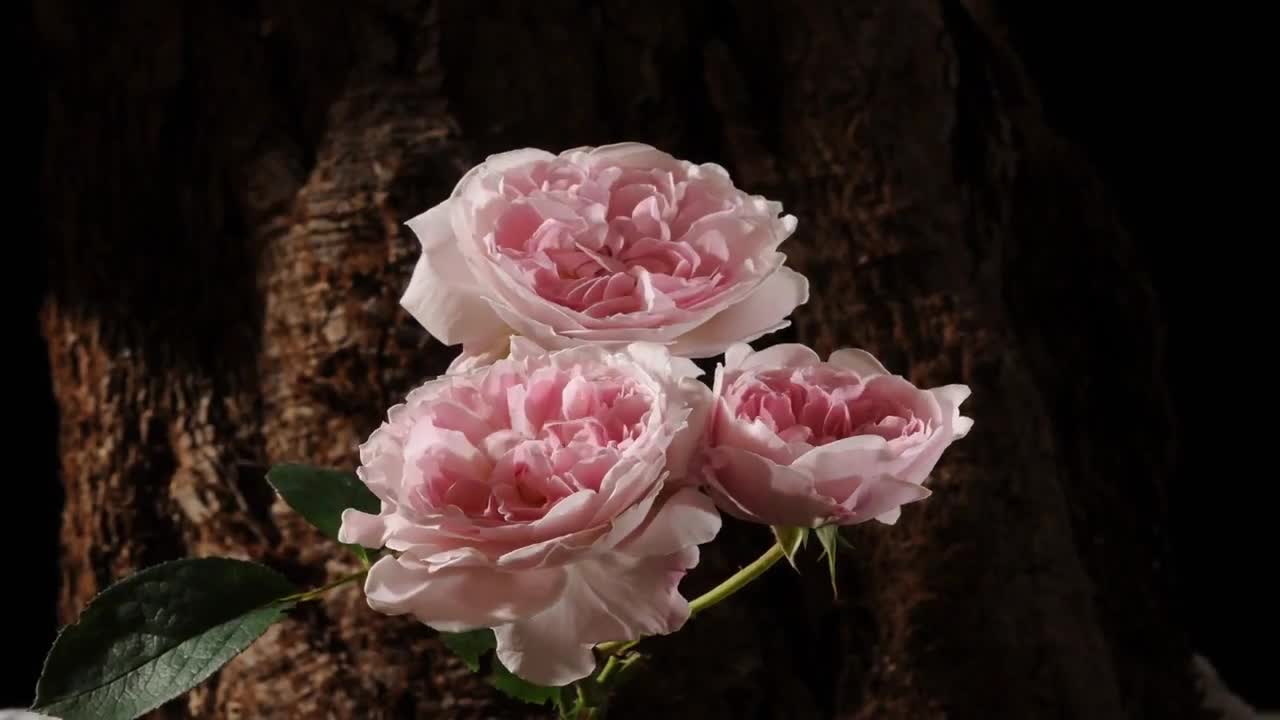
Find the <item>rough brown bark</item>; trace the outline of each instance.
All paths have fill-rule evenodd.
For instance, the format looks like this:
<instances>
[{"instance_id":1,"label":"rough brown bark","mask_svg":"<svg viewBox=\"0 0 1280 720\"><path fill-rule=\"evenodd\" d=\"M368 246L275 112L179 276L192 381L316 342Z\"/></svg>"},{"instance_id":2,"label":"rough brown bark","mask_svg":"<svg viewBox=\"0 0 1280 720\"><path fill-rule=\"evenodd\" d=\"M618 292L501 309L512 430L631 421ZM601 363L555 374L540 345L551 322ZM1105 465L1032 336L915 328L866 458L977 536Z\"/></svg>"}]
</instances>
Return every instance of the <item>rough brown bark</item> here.
<instances>
[{"instance_id":1,"label":"rough brown bark","mask_svg":"<svg viewBox=\"0 0 1280 720\"><path fill-rule=\"evenodd\" d=\"M259 559L308 584L349 569L331 547L274 499L260 478L269 463L293 459L347 467L388 406L450 358L396 306L417 250L402 221L441 199L464 170L487 153L527 144L554 149L633 138L728 167L744 187L781 199L801 221L791 262L813 279L814 297L784 334L818 348L863 345L919 383L968 382L976 428L938 468L934 498L907 511L898 526L855 528L836 600L820 572L775 574L674 637L650 641L656 658L623 693L619 717L1095 718L1196 716L1187 649L1169 608L1161 485L1169 469L1156 316L1144 275L1089 166L1046 126L993 5L943 0L778 3L566 2L189 3L136 0L115 6L53 1L35 5L49 81L45 190L52 291L43 314L60 412L65 505L63 619L116 577L173 556L218 554ZM352 587L282 623L206 685L157 713L169 717L480 717L530 714L482 687L420 625L372 614ZM686 586L694 593L760 551L761 532L732 522ZM1104 407L1118 400L1137 410L1121 424Z\"/></svg>"}]
</instances>

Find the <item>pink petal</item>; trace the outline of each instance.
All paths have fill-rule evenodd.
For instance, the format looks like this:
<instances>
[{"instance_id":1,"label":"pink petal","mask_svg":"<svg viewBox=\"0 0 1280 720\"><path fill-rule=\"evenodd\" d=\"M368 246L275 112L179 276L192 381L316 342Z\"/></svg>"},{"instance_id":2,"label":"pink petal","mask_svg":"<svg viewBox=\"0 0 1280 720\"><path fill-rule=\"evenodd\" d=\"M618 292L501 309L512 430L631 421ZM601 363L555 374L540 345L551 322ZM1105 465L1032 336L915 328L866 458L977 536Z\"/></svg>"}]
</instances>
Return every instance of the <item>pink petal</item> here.
<instances>
[{"instance_id":1,"label":"pink petal","mask_svg":"<svg viewBox=\"0 0 1280 720\"><path fill-rule=\"evenodd\" d=\"M768 458L774 462L785 465L790 463L794 458L790 447L779 435L760 420L748 421L734 417L729 410L727 402L722 398L717 403L713 410L715 417L714 437L716 445L737 448L750 451Z\"/></svg>"},{"instance_id":2,"label":"pink petal","mask_svg":"<svg viewBox=\"0 0 1280 720\"><path fill-rule=\"evenodd\" d=\"M555 567L569 564L576 558L588 553L594 546L608 542L601 539L609 532L607 526L597 526L544 541L525 546L502 555L497 562L500 567L515 572L521 572L532 568Z\"/></svg>"},{"instance_id":3,"label":"pink petal","mask_svg":"<svg viewBox=\"0 0 1280 720\"><path fill-rule=\"evenodd\" d=\"M852 524L864 522L874 518L889 517L891 522L896 520L902 505L922 500L930 496L931 492L922 486L885 476L864 481L852 495L842 503L848 514L835 520L839 524Z\"/></svg>"},{"instance_id":4,"label":"pink petal","mask_svg":"<svg viewBox=\"0 0 1280 720\"><path fill-rule=\"evenodd\" d=\"M381 516L368 514L352 508L343 511L338 536L339 543L357 544L369 548L380 548L386 543L387 525Z\"/></svg>"},{"instance_id":5,"label":"pink petal","mask_svg":"<svg viewBox=\"0 0 1280 720\"><path fill-rule=\"evenodd\" d=\"M596 666L591 646L600 642L637 639L644 636L668 634L679 629L688 618L688 602L678 593L678 585L687 570L697 564L698 552L695 546L670 555L642 557L611 553L566 567L567 581L559 600L537 615L495 628L498 659L513 673L531 682L548 686L562 686L589 675Z\"/></svg>"},{"instance_id":6,"label":"pink petal","mask_svg":"<svg viewBox=\"0 0 1280 720\"><path fill-rule=\"evenodd\" d=\"M644 525L637 529L617 546L620 551L639 556L665 555L675 553L685 548L711 542L720 530L722 521L711 498L694 488L682 488L661 502L659 506Z\"/></svg>"},{"instance_id":7,"label":"pink petal","mask_svg":"<svg viewBox=\"0 0 1280 720\"><path fill-rule=\"evenodd\" d=\"M865 350L845 348L835 351L829 357L828 362L838 367L850 370L858 374L864 380L877 375L887 375L891 374L875 357Z\"/></svg>"},{"instance_id":8,"label":"pink petal","mask_svg":"<svg viewBox=\"0 0 1280 720\"><path fill-rule=\"evenodd\" d=\"M708 490L722 511L750 522L798 527L814 527L840 511L838 505L816 491L813 479L807 475L751 452L727 447L719 447L710 451L711 467L707 475Z\"/></svg>"},{"instance_id":9,"label":"pink petal","mask_svg":"<svg viewBox=\"0 0 1280 720\"><path fill-rule=\"evenodd\" d=\"M421 622L441 631L456 632L504 624L535 615L554 603L566 585L566 574L559 569L525 570L513 573L478 565L434 568L409 558L395 558L387 556L374 563L366 579L365 588L368 604L376 611L391 615L411 614Z\"/></svg>"},{"instance_id":10,"label":"pink petal","mask_svg":"<svg viewBox=\"0 0 1280 720\"><path fill-rule=\"evenodd\" d=\"M815 478L830 478L852 476L870 477L885 474L896 458L890 451L888 441L877 435L857 435L813 448L796 460L791 467Z\"/></svg>"},{"instance_id":11,"label":"pink petal","mask_svg":"<svg viewBox=\"0 0 1280 720\"><path fill-rule=\"evenodd\" d=\"M688 357L709 357L719 354L735 342L749 342L769 333L786 327L790 323L786 319L796 307L807 302L809 290L807 278L787 267L779 267L748 296L687 333L678 339L673 347L673 353Z\"/></svg>"},{"instance_id":12,"label":"pink petal","mask_svg":"<svg viewBox=\"0 0 1280 720\"><path fill-rule=\"evenodd\" d=\"M686 427L675 434L668 449L666 466L670 474L670 481L680 481L685 479L691 471L690 464L706 439L706 428L715 400L709 388L704 384L695 380L688 380L681 383L679 390L683 404L692 410L685 419Z\"/></svg>"},{"instance_id":13,"label":"pink petal","mask_svg":"<svg viewBox=\"0 0 1280 720\"><path fill-rule=\"evenodd\" d=\"M445 201L406 223L422 243L422 252L408 285L400 301L402 306L435 337L446 346L464 343L490 344L504 334L505 326L483 298L483 293L461 252L449 223L449 201Z\"/></svg>"}]
</instances>

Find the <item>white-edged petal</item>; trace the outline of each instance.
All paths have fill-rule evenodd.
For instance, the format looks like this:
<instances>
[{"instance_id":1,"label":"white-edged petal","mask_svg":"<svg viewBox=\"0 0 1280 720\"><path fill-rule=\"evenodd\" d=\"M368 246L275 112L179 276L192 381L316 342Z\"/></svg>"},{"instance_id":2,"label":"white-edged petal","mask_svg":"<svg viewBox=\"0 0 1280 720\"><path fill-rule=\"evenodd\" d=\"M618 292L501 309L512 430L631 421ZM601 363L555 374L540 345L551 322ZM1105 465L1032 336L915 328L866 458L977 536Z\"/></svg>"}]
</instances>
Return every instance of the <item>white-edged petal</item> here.
<instances>
[{"instance_id":1,"label":"white-edged petal","mask_svg":"<svg viewBox=\"0 0 1280 720\"><path fill-rule=\"evenodd\" d=\"M674 354L696 358L716 356L736 342L750 342L789 325L788 318L795 308L807 302L809 294L808 279L788 267L782 266L761 283L750 295L727 308L706 322L694 328L676 340L672 348Z\"/></svg>"},{"instance_id":2,"label":"white-edged petal","mask_svg":"<svg viewBox=\"0 0 1280 720\"><path fill-rule=\"evenodd\" d=\"M484 292L460 251L449 222L449 200L412 219L407 223L421 242L422 251L409 283L400 300L401 305L440 342L446 345L469 343L487 345L506 334L506 327L484 299Z\"/></svg>"},{"instance_id":3,"label":"white-edged petal","mask_svg":"<svg viewBox=\"0 0 1280 720\"><path fill-rule=\"evenodd\" d=\"M828 362L838 367L853 371L864 379L880 375L887 375L892 374L870 353L862 349L846 348L833 352L829 357Z\"/></svg>"}]
</instances>

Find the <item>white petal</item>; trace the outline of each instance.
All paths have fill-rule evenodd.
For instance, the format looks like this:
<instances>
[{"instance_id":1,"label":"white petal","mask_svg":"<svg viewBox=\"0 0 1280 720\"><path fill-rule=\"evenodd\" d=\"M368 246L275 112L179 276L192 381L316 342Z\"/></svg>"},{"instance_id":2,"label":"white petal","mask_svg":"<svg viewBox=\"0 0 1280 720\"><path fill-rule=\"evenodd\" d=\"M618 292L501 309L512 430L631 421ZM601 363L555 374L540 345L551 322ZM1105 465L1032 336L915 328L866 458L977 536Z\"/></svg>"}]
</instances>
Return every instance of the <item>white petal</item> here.
<instances>
[{"instance_id":1,"label":"white petal","mask_svg":"<svg viewBox=\"0 0 1280 720\"><path fill-rule=\"evenodd\" d=\"M509 343L509 350L508 355L512 360L521 361L536 357L540 357L546 354L547 350L529 338L522 336L511 336Z\"/></svg>"},{"instance_id":2,"label":"white petal","mask_svg":"<svg viewBox=\"0 0 1280 720\"><path fill-rule=\"evenodd\" d=\"M808 281L804 276L783 265L763 282L748 296L677 339L672 349L673 354L696 358L716 356L736 342L749 342L769 333L786 327L790 323L786 319L796 307L807 302L809 292Z\"/></svg>"},{"instance_id":3,"label":"white petal","mask_svg":"<svg viewBox=\"0 0 1280 720\"><path fill-rule=\"evenodd\" d=\"M369 548L380 548L386 543L387 525L381 516L368 514L353 508L348 508L342 512L340 527L338 533L338 541L343 543L360 545Z\"/></svg>"},{"instance_id":4,"label":"white petal","mask_svg":"<svg viewBox=\"0 0 1280 720\"><path fill-rule=\"evenodd\" d=\"M592 166L637 167L647 169L664 169L673 170L679 167L680 163L676 158L649 145L635 142L621 142L593 148L587 155L586 162Z\"/></svg>"},{"instance_id":5,"label":"white petal","mask_svg":"<svg viewBox=\"0 0 1280 720\"><path fill-rule=\"evenodd\" d=\"M704 372L688 358L673 356L664 345L648 342L633 342L626 346L626 352L635 362L657 378L665 384L671 384L683 378L696 378L701 376Z\"/></svg>"},{"instance_id":6,"label":"white petal","mask_svg":"<svg viewBox=\"0 0 1280 720\"><path fill-rule=\"evenodd\" d=\"M739 342L732 345L726 349L724 368L728 370L733 370L738 369L754 352L750 344Z\"/></svg>"},{"instance_id":7,"label":"white petal","mask_svg":"<svg viewBox=\"0 0 1280 720\"><path fill-rule=\"evenodd\" d=\"M952 384L930 390L938 400L941 406L949 406L954 409L959 407L971 395L971 390L967 385L959 384Z\"/></svg>"},{"instance_id":8,"label":"white petal","mask_svg":"<svg viewBox=\"0 0 1280 720\"><path fill-rule=\"evenodd\" d=\"M861 349L846 348L835 351L829 356L828 363L854 372L864 379L879 375L887 375L892 374L870 353Z\"/></svg>"},{"instance_id":9,"label":"white petal","mask_svg":"<svg viewBox=\"0 0 1280 720\"><path fill-rule=\"evenodd\" d=\"M880 515L876 516L876 520L884 524L891 525L896 524L901 515L901 506L899 506L894 508L894 509Z\"/></svg>"},{"instance_id":10,"label":"white petal","mask_svg":"<svg viewBox=\"0 0 1280 720\"><path fill-rule=\"evenodd\" d=\"M761 371L772 369L802 367L820 364L821 360L817 353L806 345L794 343L785 343L771 346L755 353L741 362L737 368L744 371L753 370Z\"/></svg>"},{"instance_id":11,"label":"white petal","mask_svg":"<svg viewBox=\"0 0 1280 720\"><path fill-rule=\"evenodd\" d=\"M483 174L500 174L517 167L531 165L538 162L551 160L555 159L555 155L545 150L534 148L520 148L487 156L483 162L471 170L463 179L465 181L471 177Z\"/></svg>"},{"instance_id":12,"label":"white petal","mask_svg":"<svg viewBox=\"0 0 1280 720\"><path fill-rule=\"evenodd\" d=\"M400 302L403 307L436 338L445 345L464 343L489 344L507 333L505 326L483 298L484 293L460 251L448 219L448 200L409 221L408 225L418 237L422 245L422 253Z\"/></svg>"}]
</instances>

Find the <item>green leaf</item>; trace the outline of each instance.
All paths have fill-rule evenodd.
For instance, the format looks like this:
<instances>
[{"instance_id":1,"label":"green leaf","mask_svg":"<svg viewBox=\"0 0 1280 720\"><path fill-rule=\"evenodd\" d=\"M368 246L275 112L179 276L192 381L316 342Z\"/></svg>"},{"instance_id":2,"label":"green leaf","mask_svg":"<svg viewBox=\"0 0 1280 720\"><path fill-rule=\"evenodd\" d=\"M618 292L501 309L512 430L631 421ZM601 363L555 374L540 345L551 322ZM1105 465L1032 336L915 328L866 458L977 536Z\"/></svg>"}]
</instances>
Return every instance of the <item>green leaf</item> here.
<instances>
[{"instance_id":1,"label":"green leaf","mask_svg":"<svg viewBox=\"0 0 1280 720\"><path fill-rule=\"evenodd\" d=\"M145 569L109 587L92 600L75 623L63 629L50 651L37 686L33 710L67 720L131 720L195 687L247 647L293 605L279 600L296 593L296 588L276 572L259 564L226 558L183 559Z\"/></svg>"},{"instance_id":2,"label":"green leaf","mask_svg":"<svg viewBox=\"0 0 1280 720\"><path fill-rule=\"evenodd\" d=\"M289 506L327 537L337 540L343 511L352 508L371 514L379 514L381 507L380 501L353 473L297 464L282 464L273 467L267 474L267 479ZM368 554L359 545L345 544L359 555L364 563L368 565Z\"/></svg>"},{"instance_id":3,"label":"green leaf","mask_svg":"<svg viewBox=\"0 0 1280 720\"><path fill-rule=\"evenodd\" d=\"M832 584L833 594L838 596L836 565L836 558L838 547L844 540L840 535L838 525L826 525L816 529L815 533L823 548L823 556L828 560L828 568Z\"/></svg>"},{"instance_id":4,"label":"green leaf","mask_svg":"<svg viewBox=\"0 0 1280 720\"><path fill-rule=\"evenodd\" d=\"M544 705L550 702L559 708L562 704L562 688L556 687L545 687L532 684L518 677L505 668L495 657L491 674L488 679L489 683L506 695L530 704Z\"/></svg>"},{"instance_id":5,"label":"green leaf","mask_svg":"<svg viewBox=\"0 0 1280 720\"><path fill-rule=\"evenodd\" d=\"M457 633L439 633L441 639L448 648L460 657L473 672L479 672L482 657L489 651L496 647L496 639L492 630L488 629L481 629Z\"/></svg>"},{"instance_id":6,"label":"green leaf","mask_svg":"<svg viewBox=\"0 0 1280 720\"><path fill-rule=\"evenodd\" d=\"M778 543L792 567L796 569L795 556L802 546L806 544L810 532L810 528L772 526L772 530Z\"/></svg>"}]
</instances>

